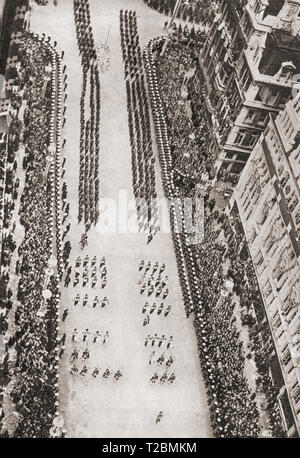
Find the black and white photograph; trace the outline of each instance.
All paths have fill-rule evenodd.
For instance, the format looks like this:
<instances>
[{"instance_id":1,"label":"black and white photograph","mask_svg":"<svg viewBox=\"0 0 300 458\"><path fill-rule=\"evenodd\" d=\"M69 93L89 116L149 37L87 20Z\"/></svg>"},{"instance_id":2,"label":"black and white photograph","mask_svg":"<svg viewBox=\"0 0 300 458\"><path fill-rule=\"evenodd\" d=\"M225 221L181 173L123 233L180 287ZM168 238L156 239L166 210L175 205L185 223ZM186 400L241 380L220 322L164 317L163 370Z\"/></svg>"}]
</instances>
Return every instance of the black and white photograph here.
<instances>
[{"instance_id":1,"label":"black and white photograph","mask_svg":"<svg viewBox=\"0 0 300 458\"><path fill-rule=\"evenodd\" d=\"M131 455L161 453L200 454L199 439L270 439L299 438L300 432L300 0L0 0L0 444L18 439L49 440L50 445L68 443L67 439L96 440L97 456L112 453Z\"/></svg>"}]
</instances>

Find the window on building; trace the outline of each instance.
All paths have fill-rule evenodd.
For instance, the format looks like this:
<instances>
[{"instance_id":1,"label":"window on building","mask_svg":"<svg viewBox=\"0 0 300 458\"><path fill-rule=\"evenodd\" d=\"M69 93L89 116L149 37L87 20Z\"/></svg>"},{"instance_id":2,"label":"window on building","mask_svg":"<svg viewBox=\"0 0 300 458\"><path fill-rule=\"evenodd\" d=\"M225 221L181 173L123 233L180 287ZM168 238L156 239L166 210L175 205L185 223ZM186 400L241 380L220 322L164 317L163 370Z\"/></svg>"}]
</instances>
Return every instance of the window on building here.
<instances>
[{"instance_id":1,"label":"window on building","mask_svg":"<svg viewBox=\"0 0 300 458\"><path fill-rule=\"evenodd\" d=\"M268 112L262 111L259 114L259 115L257 119L257 124L261 126L265 126L268 118Z\"/></svg>"},{"instance_id":2,"label":"window on building","mask_svg":"<svg viewBox=\"0 0 300 458\"><path fill-rule=\"evenodd\" d=\"M245 129L240 129L239 132L238 132L235 140L235 144L246 147L251 148L249 147L253 147L258 137L256 133L254 133L250 132Z\"/></svg>"},{"instance_id":3,"label":"window on building","mask_svg":"<svg viewBox=\"0 0 300 458\"><path fill-rule=\"evenodd\" d=\"M300 404L300 387L298 381L297 382L296 381L292 387L292 395L295 401L296 406L299 402Z\"/></svg>"},{"instance_id":4,"label":"window on building","mask_svg":"<svg viewBox=\"0 0 300 458\"><path fill-rule=\"evenodd\" d=\"M300 212L299 210L295 217L295 221L297 226L299 226L300 224Z\"/></svg>"},{"instance_id":5,"label":"window on building","mask_svg":"<svg viewBox=\"0 0 300 458\"><path fill-rule=\"evenodd\" d=\"M285 172L280 182L282 187L284 187L287 183L289 179L289 175L290 176L288 171L285 171ZM287 193L291 190L290 189L287 185L286 189L286 193Z\"/></svg>"},{"instance_id":6,"label":"window on building","mask_svg":"<svg viewBox=\"0 0 300 458\"><path fill-rule=\"evenodd\" d=\"M231 159L234 158L234 157L236 153L231 151L227 151L226 154L225 158L227 159Z\"/></svg>"},{"instance_id":7,"label":"window on building","mask_svg":"<svg viewBox=\"0 0 300 458\"><path fill-rule=\"evenodd\" d=\"M280 93L278 95L277 100L277 104L281 105L285 105L286 104L288 99L290 95L290 93L285 90L286 91L280 91Z\"/></svg>"},{"instance_id":8,"label":"window on building","mask_svg":"<svg viewBox=\"0 0 300 458\"><path fill-rule=\"evenodd\" d=\"M280 330L281 328L281 320L278 312L277 310L271 322L272 327L275 332Z\"/></svg>"},{"instance_id":9,"label":"window on building","mask_svg":"<svg viewBox=\"0 0 300 458\"><path fill-rule=\"evenodd\" d=\"M287 135L289 138L293 136L294 128L292 124L291 125L287 134Z\"/></svg>"},{"instance_id":10,"label":"window on building","mask_svg":"<svg viewBox=\"0 0 300 458\"><path fill-rule=\"evenodd\" d=\"M300 101L298 100L295 105L295 110L298 114L300 111Z\"/></svg>"},{"instance_id":11,"label":"window on building","mask_svg":"<svg viewBox=\"0 0 300 458\"><path fill-rule=\"evenodd\" d=\"M282 307L282 313L286 316L292 311L293 307L290 302L291 301L288 301L284 303Z\"/></svg>"},{"instance_id":12,"label":"window on building","mask_svg":"<svg viewBox=\"0 0 300 458\"><path fill-rule=\"evenodd\" d=\"M247 65L245 57L242 54L242 56L239 60L237 65L237 69L239 77L241 78L247 67Z\"/></svg>"},{"instance_id":13,"label":"window on building","mask_svg":"<svg viewBox=\"0 0 300 458\"><path fill-rule=\"evenodd\" d=\"M260 50L260 46L257 46L255 51L254 55L253 59L254 58L255 61L258 55Z\"/></svg>"},{"instance_id":14,"label":"window on building","mask_svg":"<svg viewBox=\"0 0 300 458\"><path fill-rule=\"evenodd\" d=\"M289 312L288 317L288 323L292 323L292 322L297 315L298 313L297 309L294 308Z\"/></svg>"},{"instance_id":15,"label":"window on building","mask_svg":"<svg viewBox=\"0 0 300 458\"><path fill-rule=\"evenodd\" d=\"M263 89L262 87L260 88L259 89L255 97L256 102L257 101L261 101L261 103L263 99L262 98L263 93Z\"/></svg>"},{"instance_id":16,"label":"window on building","mask_svg":"<svg viewBox=\"0 0 300 458\"><path fill-rule=\"evenodd\" d=\"M292 359L291 356L290 352L288 348L286 348L283 354L282 361L282 363L285 365L283 366L288 366Z\"/></svg>"},{"instance_id":17,"label":"window on building","mask_svg":"<svg viewBox=\"0 0 300 458\"><path fill-rule=\"evenodd\" d=\"M240 133L239 131L236 137L235 142L235 143L239 145L240 144L243 142L244 136L245 136L244 131L240 131Z\"/></svg>"},{"instance_id":18,"label":"window on building","mask_svg":"<svg viewBox=\"0 0 300 458\"><path fill-rule=\"evenodd\" d=\"M293 198L293 199L289 205L289 209L291 213L294 211L298 203L298 199L297 198Z\"/></svg>"},{"instance_id":19,"label":"window on building","mask_svg":"<svg viewBox=\"0 0 300 458\"><path fill-rule=\"evenodd\" d=\"M244 62L239 73L240 79L240 83L242 87L246 90L245 87L249 87L251 81L251 77L250 72L248 66L248 65L244 60Z\"/></svg>"},{"instance_id":20,"label":"window on building","mask_svg":"<svg viewBox=\"0 0 300 458\"><path fill-rule=\"evenodd\" d=\"M248 36L250 35L252 30L252 26L251 22L248 17L248 15L246 15L244 21L243 30L246 37L250 37Z\"/></svg>"},{"instance_id":21,"label":"window on building","mask_svg":"<svg viewBox=\"0 0 300 458\"><path fill-rule=\"evenodd\" d=\"M274 243L271 237L269 235L266 247L267 254L269 252L274 245Z\"/></svg>"},{"instance_id":22,"label":"window on building","mask_svg":"<svg viewBox=\"0 0 300 458\"><path fill-rule=\"evenodd\" d=\"M263 256L261 251L259 250L256 254L254 258L255 263L259 268L262 265L263 261Z\"/></svg>"},{"instance_id":23,"label":"window on building","mask_svg":"<svg viewBox=\"0 0 300 458\"><path fill-rule=\"evenodd\" d=\"M243 144L243 146L251 147L254 146L255 143L257 138L257 135L251 133L247 133L245 136L245 138L242 144Z\"/></svg>"},{"instance_id":24,"label":"window on building","mask_svg":"<svg viewBox=\"0 0 300 458\"><path fill-rule=\"evenodd\" d=\"M249 109L246 116L245 120L246 122L253 123L253 122L255 118L256 111L252 109Z\"/></svg>"},{"instance_id":25,"label":"window on building","mask_svg":"<svg viewBox=\"0 0 300 458\"><path fill-rule=\"evenodd\" d=\"M261 5L259 0L257 1L256 2L256 3L254 7L254 13L257 14L261 11Z\"/></svg>"},{"instance_id":26,"label":"window on building","mask_svg":"<svg viewBox=\"0 0 300 458\"><path fill-rule=\"evenodd\" d=\"M279 96L279 93L277 88L270 88L269 91L269 96L267 98L268 101L273 104L276 104L277 100Z\"/></svg>"},{"instance_id":27,"label":"window on building","mask_svg":"<svg viewBox=\"0 0 300 458\"><path fill-rule=\"evenodd\" d=\"M232 167L231 170L231 172L236 174L240 174L243 169L245 164L240 162L235 162Z\"/></svg>"}]
</instances>

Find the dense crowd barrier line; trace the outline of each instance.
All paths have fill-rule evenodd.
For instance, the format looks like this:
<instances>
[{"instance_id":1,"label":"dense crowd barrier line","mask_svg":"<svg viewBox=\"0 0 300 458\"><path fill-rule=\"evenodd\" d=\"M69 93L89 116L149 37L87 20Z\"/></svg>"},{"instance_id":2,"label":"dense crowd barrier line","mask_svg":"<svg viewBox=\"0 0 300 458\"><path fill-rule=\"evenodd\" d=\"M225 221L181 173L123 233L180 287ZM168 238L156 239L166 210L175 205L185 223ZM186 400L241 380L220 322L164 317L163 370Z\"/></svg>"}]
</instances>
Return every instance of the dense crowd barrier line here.
<instances>
[{"instance_id":1,"label":"dense crowd barrier line","mask_svg":"<svg viewBox=\"0 0 300 458\"><path fill-rule=\"evenodd\" d=\"M168 140L168 136L166 123L162 106L162 103L158 88L157 78L155 74L155 70L154 61L151 50L152 42L150 42L144 52L144 57L148 80L148 85L154 120L155 129L162 174L165 196L172 200L178 197L178 193L171 178L172 174L172 167L171 152ZM189 285L184 253L182 247L182 234L178 232L178 227L177 218L179 212L179 217L183 218L181 209L176 209L174 203L171 203L170 212L173 241L177 256L177 264L179 271L179 276L184 298L185 308L188 316L193 307L193 302L191 290Z\"/></svg>"},{"instance_id":2,"label":"dense crowd barrier line","mask_svg":"<svg viewBox=\"0 0 300 458\"><path fill-rule=\"evenodd\" d=\"M13 84L19 86L19 92L15 93L7 89L13 109L13 118L9 128L8 141L9 160L14 162L14 173L10 176L6 186L7 195L8 185L14 189L14 202L6 201L5 225L13 216L18 215L23 229L23 237L15 239L16 220L8 236L4 236L4 240L9 240L9 244L4 244L1 259L1 298L8 300L6 311L7 323L5 337L7 349L4 364L9 380L3 394L2 434L17 437L50 437L55 419L59 416L58 393L59 306L60 296L59 285L67 259L62 240L61 202L62 144L61 138L64 121L63 110L63 75L66 69L62 67L61 57L55 49L56 43L52 46L49 38L39 37L35 34L24 32L18 47L18 60L20 64L20 71ZM24 185L20 186L16 170L23 167ZM16 265L11 265L12 255L16 249L18 256Z\"/></svg>"}]
</instances>

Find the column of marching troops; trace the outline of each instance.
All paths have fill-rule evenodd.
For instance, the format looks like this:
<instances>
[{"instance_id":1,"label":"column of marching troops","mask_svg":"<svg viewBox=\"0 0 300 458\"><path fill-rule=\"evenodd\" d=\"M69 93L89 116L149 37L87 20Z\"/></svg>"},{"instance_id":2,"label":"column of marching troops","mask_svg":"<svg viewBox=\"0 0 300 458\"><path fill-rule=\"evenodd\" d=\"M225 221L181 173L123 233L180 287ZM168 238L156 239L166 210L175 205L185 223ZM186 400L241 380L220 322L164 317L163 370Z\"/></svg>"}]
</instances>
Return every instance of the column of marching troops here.
<instances>
[{"instance_id":1,"label":"column of marching troops","mask_svg":"<svg viewBox=\"0 0 300 458\"><path fill-rule=\"evenodd\" d=\"M97 61L97 55L94 41L88 0L74 0L74 16L79 53L81 57L83 83L80 102L80 158L79 195L78 223L84 221L86 233L90 229L91 225L97 223L99 216L99 192L100 186L99 182L100 126L100 111L101 105L100 82L100 74ZM88 88L90 93L89 104L89 113L86 109Z\"/></svg>"},{"instance_id":2,"label":"column of marching troops","mask_svg":"<svg viewBox=\"0 0 300 458\"><path fill-rule=\"evenodd\" d=\"M121 43L125 74L130 139L132 154L133 189L136 200L136 205L139 230L143 232L148 232L148 244L159 230L158 219L158 209L155 200L157 196L154 165L155 161L152 145L151 137L150 110L146 90L145 75L144 77L142 57L137 28L137 20L135 11L120 10L120 21Z\"/></svg>"}]
</instances>

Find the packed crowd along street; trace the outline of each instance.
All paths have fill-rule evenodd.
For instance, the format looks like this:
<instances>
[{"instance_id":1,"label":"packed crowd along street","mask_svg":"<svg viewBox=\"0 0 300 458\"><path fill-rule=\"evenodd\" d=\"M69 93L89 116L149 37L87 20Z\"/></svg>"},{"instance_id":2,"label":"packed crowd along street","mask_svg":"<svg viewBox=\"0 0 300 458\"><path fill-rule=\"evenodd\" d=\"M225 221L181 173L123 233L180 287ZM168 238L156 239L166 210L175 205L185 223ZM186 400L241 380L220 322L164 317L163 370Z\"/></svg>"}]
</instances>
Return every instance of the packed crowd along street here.
<instances>
[{"instance_id":1,"label":"packed crowd along street","mask_svg":"<svg viewBox=\"0 0 300 458\"><path fill-rule=\"evenodd\" d=\"M299 198L300 154L299 85L296 76L300 71L300 1L292 0L230 0L152 0L9 0L2 4L1 71L5 77L0 100L0 259L0 437L41 438L51 437L160 438L299 437L300 428L300 265L300 205Z\"/></svg>"}]
</instances>

